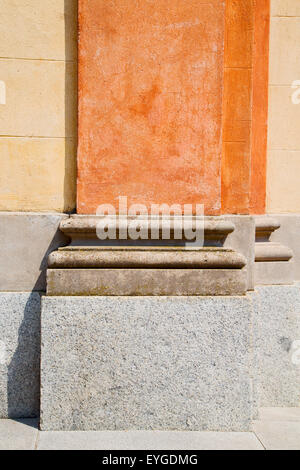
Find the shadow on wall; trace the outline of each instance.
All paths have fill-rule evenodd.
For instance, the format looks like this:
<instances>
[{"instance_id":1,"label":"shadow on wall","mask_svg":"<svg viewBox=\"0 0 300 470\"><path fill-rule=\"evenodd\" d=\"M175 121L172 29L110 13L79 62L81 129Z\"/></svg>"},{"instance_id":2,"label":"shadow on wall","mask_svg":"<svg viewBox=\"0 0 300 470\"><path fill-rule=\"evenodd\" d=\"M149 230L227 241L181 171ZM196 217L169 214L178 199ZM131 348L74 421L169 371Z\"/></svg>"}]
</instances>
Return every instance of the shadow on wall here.
<instances>
[{"instance_id":1,"label":"shadow on wall","mask_svg":"<svg viewBox=\"0 0 300 470\"><path fill-rule=\"evenodd\" d=\"M39 416L40 386L40 333L41 329L40 324L41 300L41 295L37 292L32 292L28 298L24 310L24 315L18 330L18 345L8 366L7 371L7 416L12 419L37 417ZM14 325L16 320L14 319Z\"/></svg>"},{"instance_id":2,"label":"shadow on wall","mask_svg":"<svg viewBox=\"0 0 300 470\"><path fill-rule=\"evenodd\" d=\"M47 259L50 252L63 245L62 234L57 231L44 256L40 266L41 273L36 282L32 292L28 296L23 313L23 317L19 326L16 312L11 311L12 321L7 328L18 328L18 343L7 369L7 409L8 417L16 419L21 418L38 417L40 408L40 350L41 330L40 317L42 292L45 288L45 273L47 266ZM76 205L76 179L77 133L77 23L78 8L77 0L65 0L64 4L65 24L65 55L66 59L65 70L65 160L64 192L65 212L74 212Z\"/></svg>"},{"instance_id":3,"label":"shadow on wall","mask_svg":"<svg viewBox=\"0 0 300 470\"><path fill-rule=\"evenodd\" d=\"M40 267L41 272L31 293L12 293L7 295L15 296L13 307L8 309L10 317L7 321L7 336L6 341L9 341L10 334L13 338L12 345L17 335L17 345L7 368L7 417L12 419L29 418L39 417L40 411L40 373L41 339L41 298L46 288L46 274L48 255L60 246L67 245L68 239L58 230L57 230L42 260ZM23 308L23 296L27 296L26 304Z\"/></svg>"},{"instance_id":4,"label":"shadow on wall","mask_svg":"<svg viewBox=\"0 0 300 470\"><path fill-rule=\"evenodd\" d=\"M77 166L78 120L77 116L78 112L77 86L78 80L77 81L78 57L77 49L78 29L78 0L65 0L64 4L65 26L65 55L66 59L65 80L65 133L66 137L65 142L65 164L64 187L64 211L68 213L75 212L76 204L76 182Z\"/></svg>"},{"instance_id":5,"label":"shadow on wall","mask_svg":"<svg viewBox=\"0 0 300 470\"><path fill-rule=\"evenodd\" d=\"M51 253L56 250L60 247L67 246L70 241L58 228L42 259L39 269L40 269L40 274L33 288L33 292L37 291L42 292L46 292L46 276L48 264L48 258Z\"/></svg>"}]
</instances>

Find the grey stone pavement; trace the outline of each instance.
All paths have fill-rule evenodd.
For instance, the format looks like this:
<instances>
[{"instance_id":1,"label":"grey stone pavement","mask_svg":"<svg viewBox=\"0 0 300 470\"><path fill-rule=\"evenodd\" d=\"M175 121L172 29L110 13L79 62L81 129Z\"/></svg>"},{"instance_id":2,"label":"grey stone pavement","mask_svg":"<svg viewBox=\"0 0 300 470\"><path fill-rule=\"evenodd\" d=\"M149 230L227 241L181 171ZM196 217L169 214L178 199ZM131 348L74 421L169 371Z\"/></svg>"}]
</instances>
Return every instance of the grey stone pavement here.
<instances>
[{"instance_id":1,"label":"grey stone pavement","mask_svg":"<svg viewBox=\"0 0 300 470\"><path fill-rule=\"evenodd\" d=\"M252 432L239 433L229 432L211 432L135 431L120 432L116 431L86 432L39 432L37 420L0 420L0 450L143 450L300 450L300 408L265 408L260 410L260 419L254 422Z\"/></svg>"}]
</instances>

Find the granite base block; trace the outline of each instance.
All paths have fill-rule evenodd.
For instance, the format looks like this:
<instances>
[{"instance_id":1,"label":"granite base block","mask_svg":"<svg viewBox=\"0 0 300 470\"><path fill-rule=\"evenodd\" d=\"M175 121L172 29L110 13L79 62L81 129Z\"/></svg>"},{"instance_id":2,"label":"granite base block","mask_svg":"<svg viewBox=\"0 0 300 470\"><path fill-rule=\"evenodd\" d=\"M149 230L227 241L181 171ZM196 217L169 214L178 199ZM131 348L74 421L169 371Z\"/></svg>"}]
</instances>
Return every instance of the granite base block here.
<instances>
[{"instance_id":1,"label":"granite base block","mask_svg":"<svg viewBox=\"0 0 300 470\"><path fill-rule=\"evenodd\" d=\"M0 418L25 418L36 417L39 415L40 375L40 294L36 292L34 293L0 293Z\"/></svg>"},{"instance_id":2,"label":"granite base block","mask_svg":"<svg viewBox=\"0 0 300 470\"><path fill-rule=\"evenodd\" d=\"M178 430L249 431L253 413L252 400L250 337L252 307L250 297L239 297L53 297L44 297L42 304L41 416L41 430Z\"/></svg>"},{"instance_id":3,"label":"granite base block","mask_svg":"<svg viewBox=\"0 0 300 470\"><path fill-rule=\"evenodd\" d=\"M293 286L273 286L259 287L252 295L254 312L253 319L254 363L253 373L254 379L254 390L260 407L300 407L300 368L299 355L300 333L300 285Z\"/></svg>"}]
</instances>

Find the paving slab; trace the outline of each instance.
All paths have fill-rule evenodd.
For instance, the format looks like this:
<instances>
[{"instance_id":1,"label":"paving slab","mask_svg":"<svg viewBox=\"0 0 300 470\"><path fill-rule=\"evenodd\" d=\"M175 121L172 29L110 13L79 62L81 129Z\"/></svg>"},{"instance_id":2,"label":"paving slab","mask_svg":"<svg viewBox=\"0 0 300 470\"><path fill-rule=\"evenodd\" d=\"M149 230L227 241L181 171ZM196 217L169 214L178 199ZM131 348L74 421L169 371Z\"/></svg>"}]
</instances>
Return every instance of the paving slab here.
<instances>
[{"instance_id":1,"label":"paving slab","mask_svg":"<svg viewBox=\"0 0 300 470\"><path fill-rule=\"evenodd\" d=\"M34 450L36 445L38 434L38 421L33 419L29 419L25 420L0 420L0 450Z\"/></svg>"},{"instance_id":2,"label":"paving slab","mask_svg":"<svg viewBox=\"0 0 300 470\"><path fill-rule=\"evenodd\" d=\"M274 421L276 422L280 421L291 422L300 422L300 407L298 408L261 408L259 411L259 421L270 422Z\"/></svg>"},{"instance_id":3,"label":"paving slab","mask_svg":"<svg viewBox=\"0 0 300 470\"><path fill-rule=\"evenodd\" d=\"M261 419L253 424L253 432L203 432L187 431L181 432L173 431L92 431L48 432L38 431L38 420L31 419L23 420L0 420L0 450L118 450L192 450L196 451L209 450L300 450L300 408L263 408L259 414Z\"/></svg>"},{"instance_id":4,"label":"paving slab","mask_svg":"<svg viewBox=\"0 0 300 470\"><path fill-rule=\"evenodd\" d=\"M263 450L263 447L259 441L253 433L235 433L201 432L135 431L122 432L116 431L102 431L98 432L40 432L37 449L40 450L183 450Z\"/></svg>"},{"instance_id":5,"label":"paving slab","mask_svg":"<svg viewBox=\"0 0 300 470\"><path fill-rule=\"evenodd\" d=\"M260 441L264 446L268 450L300 450L300 422L290 421L256 421L253 425L253 430Z\"/></svg>"}]
</instances>

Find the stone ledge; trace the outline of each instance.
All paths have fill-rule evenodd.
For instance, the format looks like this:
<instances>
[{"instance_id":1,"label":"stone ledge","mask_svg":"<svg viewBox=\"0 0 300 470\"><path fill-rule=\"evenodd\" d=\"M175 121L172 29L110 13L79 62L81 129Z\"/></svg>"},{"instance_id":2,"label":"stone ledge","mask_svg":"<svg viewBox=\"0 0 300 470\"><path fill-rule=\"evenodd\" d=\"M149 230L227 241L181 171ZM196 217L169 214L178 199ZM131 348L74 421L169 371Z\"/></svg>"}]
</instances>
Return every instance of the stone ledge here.
<instances>
[{"instance_id":1,"label":"stone ledge","mask_svg":"<svg viewBox=\"0 0 300 470\"><path fill-rule=\"evenodd\" d=\"M64 234L72 239L71 244L77 244L82 240L93 240L94 243L101 243L97 236L97 225L104 217L98 216L73 215L61 223L60 229ZM219 247L223 243L227 236L234 231L235 227L233 223L225 220L221 217L198 217L194 216L185 218L184 222L186 227L195 230L196 228L196 220L199 225L199 230L204 231L204 238L207 244L214 244L218 243ZM149 239L151 239L150 234L150 223L154 221L157 225L159 234L159 240L162 240L162 232L167 223L170 227L170 240L174 240L174 232L182 227L182 218L172 216L144 217L117 216L109 218L111 224L116 230L118 240L120 231L127 232L129 222L138 220L140 227L145 227L149 234Z\"/></svg>"},{"instance_id":2,"label":"stone ledge","mask_svg":"<svg viewBox=\"0 0 300 470\"><path fill-rule=\"evenodd\" d=\"M214 296L245 295L247 288L247 271L243 269L48 269L47 276L47 296L54 296L179 296Z\"/></svg>"},{"instance_id":3,"label":"stone ledge","mask_svg":"<svg viewBox=\"0 0 300 470\"><path fill-rule=\"evenodd\" d=\"M293 253L291 249L279 243L271 242L263 243L256 243L255 248L255 261L258 262L286 261L288 261L293 257Z\"/></svg>"},{"instance_id":4,"label":"stone ledge","mask_svg":"<svg viewBox=\"0 0 300 470\"><path fill-rule=\"evenodd\" d=\"M256 236L258 238L264 238L268 240L270 236L272 233L280 228L280 222L275 218L267 216L257 216L256 218L255 216Z\"/></svg>"},{"instance_id":5,"label":"stone ledge","mask_svg":"<svg viewBox=\"0 0 300 470\"><path fill-rule=\"evenodd\" d=\"M212 247L208 248L151 247L66 247L50 254L48 261L49 268L135 268L143 267L148 268L192 268L223 269L221 268L241 269L246 266L247 261L244 256L230 249Z\"/></svg>"}]
</instances>

